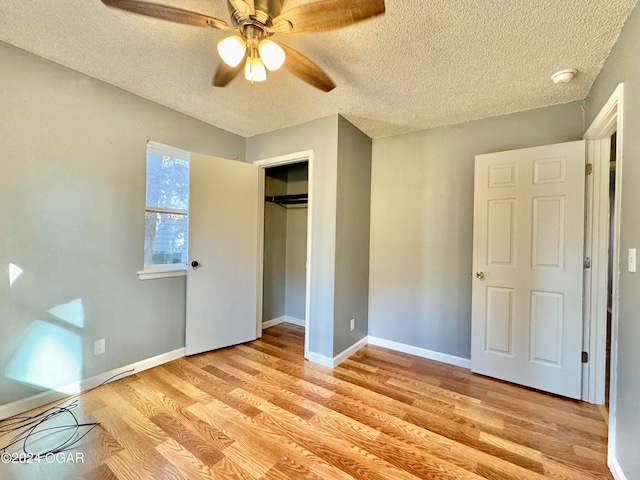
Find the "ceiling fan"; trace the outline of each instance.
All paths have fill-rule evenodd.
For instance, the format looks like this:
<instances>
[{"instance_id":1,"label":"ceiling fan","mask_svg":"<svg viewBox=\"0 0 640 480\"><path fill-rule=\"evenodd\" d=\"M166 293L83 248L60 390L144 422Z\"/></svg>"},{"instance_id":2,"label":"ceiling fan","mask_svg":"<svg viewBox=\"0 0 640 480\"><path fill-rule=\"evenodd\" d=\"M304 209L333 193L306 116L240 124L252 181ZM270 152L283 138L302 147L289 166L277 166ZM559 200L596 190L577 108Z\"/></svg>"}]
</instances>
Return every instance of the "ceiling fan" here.
<instances>
[{"instance_id":1,"label":"ceiling fan","mask_svg":"<svg viewBox=\"0 0 640 480\"><path fill-rule=\"evenodd\" d=\"M140 14L184 24L237 32L240 34L227 37L218 43L218 51L222 60L215 74L213 84L218 87L224 87L235 78L244 67L246 79L253 82L266 81L266 69L273 71L282 66L307 83L325 92L330 91L336 86L326 73L310 59L290 47L274 42L268 38L275 34L300 34L329 31L359 22L384 13L385 9L384 0L319 0L281 12L283 0L228 0L231 23L195 12L158 4L135 0L100 0L107 6Z\"/></svg>"}]
</instances>

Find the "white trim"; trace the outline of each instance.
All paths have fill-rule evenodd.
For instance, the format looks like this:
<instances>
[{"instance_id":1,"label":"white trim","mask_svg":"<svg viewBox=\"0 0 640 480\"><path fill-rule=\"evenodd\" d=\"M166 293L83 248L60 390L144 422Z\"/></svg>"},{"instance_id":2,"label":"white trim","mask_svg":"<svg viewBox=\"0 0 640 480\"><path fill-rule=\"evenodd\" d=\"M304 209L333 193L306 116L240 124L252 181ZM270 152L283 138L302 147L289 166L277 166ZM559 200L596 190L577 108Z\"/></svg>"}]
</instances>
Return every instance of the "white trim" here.
<instances>
[{"instance_id":1,"label":"white trim","mask_svg":"<svg viewBox=\"0 0 640 480\"><path fill-rule=\"evenodd\" d=\"M332 358L324 355L318 354L314 352L309 352L308 361L319 364L330 368L334 368L343 362L357 351L369 343L369 337L366 336L337 355Z\"/></svg>"},{"instance_id":2,"label":"white trim","mask_svg":"<svg viewBox=\"0 0 640 480\"><path fill-rule=\"evenodd\" d=\"M257 217L257 250L256 305L256 338L261 338L262 332L266 327L263 322L264 268L264 242L265 220L264 216L265 212L265 182L266 178L265 173L265 168L258 168L258 184L257 188L258 192L257 205L258 216Z\"/></svg>"},{"instance_id":3,"label":"white trim","mask_svg":"<svg viewBox=\"0 0 640 480\"><path fill-rule=\"evenodd\" d=\"M262 322L261 330L263 330L271 327L285 322L285 316L281 316L264 322Z\"/></svg>"},{"instance_id":4,"label":"white trim","mask_svg":"<svg viewBox=\"0 0 640 480\"><path fill-rule=\"evenodd\" d=\"M164 207L153 206L147 205L145 210L148 212L154 212L163 214L175 214L187 216L189 212L188 209L184 209Z\"/></svg>"},{"instance_id":5,"label":"white trim","mask_svg":"<svg viewBox=\"0 0 640 480\"><path fill-rule=\"evenodd\" d=\"M303 327L305 327L305 320L290 316L285 315L284 320L284 322Z\"/></svg>"},{"instance_id":6,"label":"white trim","mask_svg":"<svg viewBox=\"0 0 640 480\"><path fill-rule=\"evenodd\" d=\"M65 391L75 391L84 392L100 385L115 375L120 374L115 380L167 363L185 356L185 348L181 348L146 359L87 378L73 384L62 387ZM43 406L49 403L69 397L69 395L53 391L44 392L10 403L0 406L0 419L2 419L25 412L29 410ZM123 371L128 373L121 374Z\"/></svg>"},{"instance_id":7,"label":"white trim","mask_svg":"<svg viewBox=\"0 0 640 480\"><path fill-rule=\"evenodd\" d=\"M281 316L261 323L261 330L263 330L282 323L288 323L299 326L305 327L305 320L294 317L288 316Z\"/></svg>"},{"instance_id":8,"label":"white trim","mask_svg":"<svg viewBox=\"0 0 640 480\"><path fill-rule=\"evenodd\" d=\"M175 267L168 269L150 269L138 271L137 274L140 280L145 280L163 278L175 277L182 276L186 276L187 272L187 267L185 266L177 270Z\"/></svg>"},{"instance_id":9,"label":"white trim","mask_svg":"<svg viewBox=\"0 0 640 480\"><path fill-rule=\"evenodd\" d=\"M461 367L470 369L471 365L470 359L455 356L423 348L397 342L377 337L369 336L369 344L378 346L421 357Z\"/></svg>"},{"instance_id":10,"label":"white trim","mask_svg":"<svg viewBox=\"0 0 640 480\"><path fill-rule=\"evenodd\" d=\"M617 136L616 153L616 168L615 179L616 185L614 205L613 262L611 349L609 403L608 454L608 463L613 472L618 471L619 478L624 479L623 475L615 455L617 412L617 375L618 341L619 291L620 237L621 202L622 190L623 149L624 121L624 84L620 83L585 133L584 138L588 140L597 140L609 137L616 131ZM596 341L600 343L600 338Z\"/></svg>"},{"instance_id":11,"label":"white trim","mask_svg":"<svg viewBox=\"0 0 640 480\"><path fill-rule=\"evenodd\" d=\"M304 161L308 158L314 156L314 150L307 150L283 155L255 161L252 163L260 167L272 167L281 165L285 165L293 163L298 163Z\"/></svg>"},{"instance_id":12,"label":"white trim","mask_svg":"<svg viewBox=\"0 0 640 480\"><path fill-rule=\"evenodd\" d=\"M594 178L595 174L585 176L585 210L584 233L584 256L593 258L591 251L592 247L593 225L592 227L594 201L593 194ZM592 313L590 308L591 302L591 287L593 280L591 269L584 268L583 273L583 312L582 327L583 331L582 346L583 351L589 352L590 337ZM588 401L592 388L590 380L590 363L583 363L581 371L581 400ZM594 141L586 141L586 150L585 161L587 165L591 165L599 163L595 157L597 151Z\"/></svg>"},{"instance_id":13,"label":"white trim","mask_svg":"<svg viewBox=\"0 0 640 480\"><path fill-rule=\"evenodd\" d=\"M164 144L155 141L149 140L147 142L147 151L162 155L166 155L168 156L186 161L190 161L190 152L186 150Z\"/></svg>"},{"instance_id":14,"label":"white trim","mask_svg":"<svg viewBox=\"0 0 640 480\"><path fill-rule=\"evenodd\" d=\"M333 369L333 358L319 354L309 351L308 353L307 360L311 362L316 363Z\"/></svg>"},{"instance_id":15,"label":"white trim","mask_svg":"<svg viewBox=\"0 0 640 480\"><path fill-rule=\"evenodd\" d=\"M285 165L307 161L308 163L308 198L307 231L306 274L305 317L304 358L311 360L309 348L310 342L311 295L312 272L316 269L313 260L313 230L315 215L313 198L314 172L314 150L306 150L298 152L255 161L252 163L262 168L264 176L264 169L270 167ZM264 251L264 238L262 235L259 240L259 260L258 271L262 273L262 255ZM264 207L259 209L259 227L263 229L264 223ZM262 206L264 201L264 177L259 192ZM258 293L261 300L263 287L261 280L259 280ZM259 315L262 313L260 308Z\"/></svg>"},{"instance_id":16,"label":"white trim","mask_svg":"<svg viewBox=\"0 0 640 480\"><path fill-rule=\"evenodd\" d=\"M627 480L627 478L618 462L616 457L610 455L608 459L608 466L615 480Z\"/></svg>"},{"instance_id":17,"label":"white trim","mask_svg":"<svg viewBox=\"0 0 640 480\"><path fill-rule=\"evenodd\" d=\"M614 212L613 252L612 321L611 330L610 363L609 422L608 442L609 448L609 455L615 456L615 449L617 402L617 378L618 344L619 302L620 287L619 282L621 219L622 193L623 185L622 179L623 165L623 113L624 109L622 84L617 91L618 96L617 113L616 160Z\"/></svg>"},{"instance_id":18,"label":"white trim","mask_svg":"<svg viewBox=\"0 0 640 480\"><path fill-rule=\"evenodd\" d=\"M588 128L583 137L586 140L596 140L612 136L615 132L619 131L620 122L618 117L622 109L618 107L623 106L624 84L620 83L616 88L611 96Z\"/></svg>"},{"instance_id":19,"label":"white trim","mask_svg":"<svg viewBox=\"0 0 640 480\"><path fill-rule=\"evenodd\" d=\"M308 194L307 233L306 269L305 316L305 323L304 350L305 356L309 354L311 315L311 300L312 274L316 269L313 257L313 231L316 216L315 207L314 185L315 169L314 151L306 151L306 156L308 160Z\"/></svg>"},{"instance_id":20,"label":"white trim","mask_svg":"<svg viewBox=\"0 0 640 480\"><path fill-rule=\"evenodd\" d=\"M471 363L470 359L455 356L418 347L393 341L377 337L367 336L346 349L342 352L333 358L312 352L309 352L308 360L328 367L333 368L338 365L361 348L368 344L374 345L405 353L461 367L470 369Z\"/></svg>"},{"instance_id":21,"label":"white trim","mask_svg":"<svg viewBox=\"0 0 640 480\"><path fill-rule=\"evenodd\" d=\"M587 141L587 162L593 166L592 174L586 177L585 256L591 259L591 268L584 270L584 311L583 334L583 350L589 353L589 361L582 366L582 391L581 400L600 405L605 403L606 336L609 266L609 237L610 233L609 210L610 157L611 145L610 136L601 139Z\"/></svg>"},{"instance_id":22,"label":"white trim","mask_svg":"<svg viewBox=\"0 0 640 480\"><path fill-rule=\"evenodd\" d=\"M370 337L366 336L360 340L349 347L337 355L333 359L333 367L335 367L346 360L349 357L365 346L369 343L369 338Z\"/></svg>"}]
</instances>

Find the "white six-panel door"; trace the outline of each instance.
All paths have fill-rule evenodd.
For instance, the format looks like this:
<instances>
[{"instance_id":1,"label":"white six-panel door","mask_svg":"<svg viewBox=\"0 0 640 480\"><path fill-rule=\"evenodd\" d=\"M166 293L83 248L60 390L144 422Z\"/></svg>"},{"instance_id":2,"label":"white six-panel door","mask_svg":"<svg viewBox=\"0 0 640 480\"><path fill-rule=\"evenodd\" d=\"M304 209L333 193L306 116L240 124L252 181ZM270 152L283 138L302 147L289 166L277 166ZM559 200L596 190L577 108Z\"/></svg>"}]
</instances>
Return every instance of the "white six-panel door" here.
<instances>
[{"instance_id":1,"label":"white six-panel door","mask_svg":"<svg viewBox=\"0 0 640 480\"><path fill-rule=\"evenodd\" d=\"M477 156L475 161L471 368L474 372L573 398L581 398L581 382L585 153L585 141L567 143Z\"/></svg>"}]
</instances>

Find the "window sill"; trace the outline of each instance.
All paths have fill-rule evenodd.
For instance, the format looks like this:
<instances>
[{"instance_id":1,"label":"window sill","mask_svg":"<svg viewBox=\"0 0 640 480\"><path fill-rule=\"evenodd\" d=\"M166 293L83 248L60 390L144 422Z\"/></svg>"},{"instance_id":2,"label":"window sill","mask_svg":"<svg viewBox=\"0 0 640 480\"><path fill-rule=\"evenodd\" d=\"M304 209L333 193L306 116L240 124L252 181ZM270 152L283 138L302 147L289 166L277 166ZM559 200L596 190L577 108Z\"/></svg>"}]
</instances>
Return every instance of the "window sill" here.
<instances>
[{"instance_id":1,"label":"window sill","mask_svg":"<svg viewBox=\"0 0 640 480\"><path fill-rule=\"evenodd\" d=\"M147 280L154 279L175 277L182 276L186 276L187 272L187 268L186 266L177 268L153 269L149 269L138 271L137 274L140 280Z\"/></svg>"}]
</instances>

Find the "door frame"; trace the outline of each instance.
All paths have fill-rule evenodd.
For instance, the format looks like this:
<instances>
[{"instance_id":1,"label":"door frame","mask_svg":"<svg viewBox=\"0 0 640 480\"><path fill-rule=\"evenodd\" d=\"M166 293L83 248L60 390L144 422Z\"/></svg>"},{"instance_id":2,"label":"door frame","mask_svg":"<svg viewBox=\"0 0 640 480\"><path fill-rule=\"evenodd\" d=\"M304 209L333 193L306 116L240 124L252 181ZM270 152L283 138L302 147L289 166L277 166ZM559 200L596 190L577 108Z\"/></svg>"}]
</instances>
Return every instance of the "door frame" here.
<instances>
[{"instance_id":1,"label":"door frame","mask_svg":"<svg viewBox=\"0 0 640 480\"><path fill-rule=\"evenodd\" d=\"M315 263L312 256L313 232L314 219L315 219L313 198L314 150L307 150L255 161L252 163L260 168L259 181L259 198L258 227L259 231L258 240L258 277L257 300L259 321L257 325L257 336L262 337L263 283L264 239L264 218L265 172L267 168L298 163L308 161L308 196L307 229L306 270L305 307L304 359L309 359L309 343L311 312L311 281Z\"/></svg>"},{"instance_id":2,"label":"door frame","mask_svg":"<svg viewBox=\"0 0 640 480\"><path fill-rule=\"evenodd\" d=\"M611 354L609 404L608 459L614 458L616 422L618 335L619 297L620 241L621 199L622 193L624 93L624 83L620 83L585 133L583 138L593 145L587 150L592 156L587 161L594 164L594 183L606 176L608 193L609 158L603 155L603 145L609 144L610 137L616 132L616 166L615 177L616 187L614 199L612 296ZM585 327L590 333L585 347L589 348L590 360L583 372L583 400L593 403L604 403L606 343L606 309L598 308L597 302L589 302L589 308L585 310ZM602 288L606 299L606 277L608 273L608 266L592 271L590 284L585 284L585 297L602 297ZM592 244L592 251L602 256L607 247L608 233L603 234L603 230L609 230L608 222L600 222L599 228L585 232ZM593 215L602 218L609 206L609 195L592 195L587 201L588 208L592 209ZM597 178L595 162L599 164Z\"/></svg>"},{"instance_id":3,"label":"door frame","mask_svg":"<svg viewBox=\"0 0 640 480\"><path fill-rule=\"evenodd\" d=\"M607 306L608 302L609 244L610 227L609 210L610 153L611 145L610 136L595 140L587 140L586 163L592 167L592 173L586 176L585 195L585 262L590 262L590 267L584 269L584 306L583 329L583 350L589 354L588 362L582 364L582 400L595 404L604 404L605 387Z\"/></svg>"}]
</instances>

